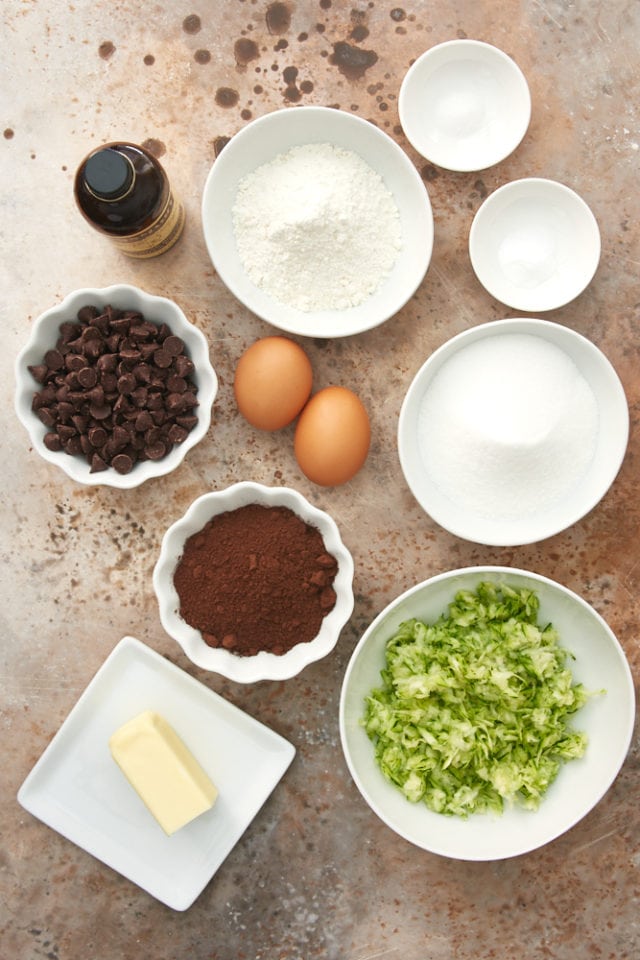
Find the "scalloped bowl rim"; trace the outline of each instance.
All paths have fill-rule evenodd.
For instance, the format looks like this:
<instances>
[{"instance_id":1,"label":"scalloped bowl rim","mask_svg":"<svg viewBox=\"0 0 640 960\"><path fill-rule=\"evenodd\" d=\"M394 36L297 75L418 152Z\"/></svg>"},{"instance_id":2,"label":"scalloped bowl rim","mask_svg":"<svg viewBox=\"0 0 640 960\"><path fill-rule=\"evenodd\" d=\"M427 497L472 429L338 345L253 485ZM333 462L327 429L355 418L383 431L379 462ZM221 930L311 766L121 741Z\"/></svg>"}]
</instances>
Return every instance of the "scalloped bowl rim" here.
<instances>
[{"instance_id":1,"label":"scalloped bowl rim","mask_svg":"<svg viewBox=\"0 0 640 960\"><path fill-rule=\"evenodd\" d=\"M17 355L14 367L16 387L14 404L17 416L27 431L38 454L45 460L61 469L76 482L92 486L102 485L122 489L131 489L150 479L166 475L178 467L188 452L207 434L211 421L211 410L218 390L218 378L209 358L209 349L206 337L187 317L175 301L163 296L151 294L131 284L113 284L102 288L93 287L79 288L66 295L61 301L41 314L34 322L27 342ZM54 345L60 323L74 319L79 308L94 301L103 306L110 304L121 309L137 309L145 315L145 319L154 320L153 310L163 310L162 322L166 322L176 334L185 340L195 367L200 404L197 410L198 422L183 443L174 447L166 457L158 461L147 460L137 463L129 474L121 475L112 469L91 474L89 466L81 455L72 456L63 452L55 452L47 449L42 441L47 430L31 410L31 401L37 386L26 366L41 362L45 351Z\"/></svg>"},{"instance_id":2,"label":"scalloped bowl rim","mask_svg":"<svg viewBox=\"0 0 640 960\"><path fill-rule=\"evenodd\" d=\"M342 541L337 525L329 514L314 506L291 487L271 487L249 481L240 481L224 489L205 493L192 502L185 514L170 526L163 537L160 554L153 572L153 584L158 602L161 624L168 634L177 641L189 659L198 666L238 682L247 683L263 680L283 680L294 676L308 665L326 656L334 649L341 631L351 615L354 604L352 586L354 567L351 555ZM223 649L208 647L199 631L187 624L178 614L179 600L173 582L173 573L181 555L186 538L197 532L215 515L238 508L250 503L287 507L321 532L327 551L338 560L338 570L334 583L337 598L335 607L324 617L319 634L311 642L298 644L282 656L263 651L252 657L241 657Z\"/></svg>"},{"instance_id":3,"label":"scalloped bowl rim","mask_svg":"<svg viewBox=\"0 0 640 960\"><path fill-rule=\"evenodd\" d=\"M372 123L342 110L321 106L299 106L278 109L251 121L234 135L215 160L206 179L201 205L202 227L209 256L217 273L234 296L258 317L287 333L318 338L350 336L376 327L398 313L422 283L431 259L434 239L433 213L427 189L408 156L390 136ZM258 288L245 273L237 253L232 220L232 207L239 181L258 167L297 145L312 142L330 142L359 154L380 175L395 198L401 217L404 243L394 267L377 291L360 304L344 310L302 311L277 301Z\"/></svg>"},{"instance_id":4,"label":"scalloped bowl rim","mask_svg":"<svg viewBox=\"0 0 640 960\"><path fill-rule=\"evenodd\" d=\"M542 575L517 568L497 566L475 566L445 571L413 586L389 603L374 619L356 645L346 669L340 697L339 716L341 742L348 769L365 802L386 825L410 843L441 856L470 861L500 860L529 852L549 842L573 827L600 801L617 776L629 751L635 722L635 694L632 674L622 646L602 616L574 591ZM375 763L373 746L359 720L363 712L364 696L381 681L379 671L384 665L384 645L402 621L415 617L432 622L444 611L458 589L474 589L482 579L533 588L540 596L540 622L553 621L560 633L560 645L577 653L571 667L576 682L583 682L591 690L599 690L608 684L608 694L592 698L575 717L576 728L586 731L590 740L584 757L564 764L537 811L531 812L516 808L505 809L502 814L475 814L465 820L433 813L423 804L411 804L396 787L389 783Z\"/></svg>"}]
</instances>

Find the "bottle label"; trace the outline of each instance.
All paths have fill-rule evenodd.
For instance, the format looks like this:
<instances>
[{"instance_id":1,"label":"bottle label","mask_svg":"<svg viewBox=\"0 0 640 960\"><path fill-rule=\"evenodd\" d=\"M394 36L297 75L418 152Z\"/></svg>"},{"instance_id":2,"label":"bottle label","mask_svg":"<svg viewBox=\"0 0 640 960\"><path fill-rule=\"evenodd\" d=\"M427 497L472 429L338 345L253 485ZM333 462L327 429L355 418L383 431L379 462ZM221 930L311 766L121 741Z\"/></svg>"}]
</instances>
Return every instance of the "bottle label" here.
<instances>
[{"instance_id":1,"label":"bottle label","mask_svg":"<svg viewBox=\"0 0 640 960\"><path fill-rule=\"evenodd\" d=\"M182 233L185 223L185 212L182 203L176 200L170 191L165 207L153 224L141 231L126 237L110 237L116 245L125 255L138 259L148 259L164 253L174 245Z\"/></svg>"}]
</instances>

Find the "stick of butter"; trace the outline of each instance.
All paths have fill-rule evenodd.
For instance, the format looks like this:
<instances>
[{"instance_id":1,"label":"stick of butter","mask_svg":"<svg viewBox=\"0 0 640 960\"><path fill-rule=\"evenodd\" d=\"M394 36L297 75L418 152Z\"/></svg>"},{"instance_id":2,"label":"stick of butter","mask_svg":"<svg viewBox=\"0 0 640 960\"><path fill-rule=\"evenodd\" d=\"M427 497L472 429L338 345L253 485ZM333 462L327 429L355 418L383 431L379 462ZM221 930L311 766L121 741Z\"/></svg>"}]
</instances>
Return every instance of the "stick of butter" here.
<instances>
[{"instance_id":1,"label":"stick of butter","mask_svg":"<svg viewBox=\"0 0 640 960\"><path fill-rule=\"evenodd\" d=\"M109 739L109 747L113 757L131 784L165 832L169 836L214 805L218 791L205 772L166 720L156 712L145 711L120 727Z\"/></svg>"}]
</instances>

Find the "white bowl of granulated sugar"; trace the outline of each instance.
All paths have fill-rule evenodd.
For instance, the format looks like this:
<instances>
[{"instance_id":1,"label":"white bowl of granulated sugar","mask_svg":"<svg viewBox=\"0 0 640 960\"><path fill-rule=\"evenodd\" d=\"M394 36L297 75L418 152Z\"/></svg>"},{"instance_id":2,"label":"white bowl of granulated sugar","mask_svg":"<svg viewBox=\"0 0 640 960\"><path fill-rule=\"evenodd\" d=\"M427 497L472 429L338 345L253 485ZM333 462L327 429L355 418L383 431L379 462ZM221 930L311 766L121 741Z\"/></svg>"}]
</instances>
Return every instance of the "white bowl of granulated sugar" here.
<instances>
[{"instance_id":1,"label":"white bowl of granulated sugar","mask_svg":"<svg viewBox=\"0 0 640 960\"><path fill-rule=\"evenodd\" d=\"M368 121L339 110L322 107L294 107L276 111L249 123L227 143L210 170L203 194L202 215L205 242L214 267L226 286L250 311L285 332L318 338L343 337L376 327L399 311L422 283L431 259L434 232L432 210L426 187L406 154L390 137Z\"/></svg>"},{"instance_id":2,"label":"white bowl of granulated sugar","mask_svg":"<svg viewBox=\"0 0 640 960\"><path fill-rule=\"evenodd\" d=\"M405 478L418 503L441 527L464 539L493 546L514 546L540 541L572 526L597 505L615 479L625 454L629 430L629 411L623 387L612 364L593 343L580 334L559 324L536 318L515 318L490 322L465 330L438 348L418 370L402 404L398 430L399 455Z\"/></svg>"}]
</instances>

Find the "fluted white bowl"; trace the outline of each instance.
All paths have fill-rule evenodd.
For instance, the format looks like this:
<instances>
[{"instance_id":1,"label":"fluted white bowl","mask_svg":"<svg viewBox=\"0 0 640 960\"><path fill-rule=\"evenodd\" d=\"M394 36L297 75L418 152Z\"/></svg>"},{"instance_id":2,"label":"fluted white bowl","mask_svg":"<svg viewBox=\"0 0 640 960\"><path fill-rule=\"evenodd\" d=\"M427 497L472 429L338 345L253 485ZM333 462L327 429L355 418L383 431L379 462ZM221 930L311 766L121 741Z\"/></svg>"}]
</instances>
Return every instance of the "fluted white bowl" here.
<instances>
[{"instance_id":1,"label":"fluted white bowl","mask_svg":"<svg viewBox=\"0 0 640 960\"><path fill-rule=\"evenodd\" d=\"M204 494L195 500L184 515L169 527L163 538L160 554L153 573L153 583L163 627L179 644L189 659L199 667L215 672L240 683L250 683L262 680L283 680L293 677L308 665L328 655L334 649L342 629L351 615L354 604L352 585L353 577L353 559L342 541L336 522L328 514L312 505L295 489L284 487L271 487L248 481L242 481L222 490ZM253 503L274 507L286 507L320 532L327 552L337 560L338 568L333 585L336 595L336 605L323 619L319 633L313 640L297 644L281 656L264 650L253 656L240 656L220 647L215 648L207 645L200 631L188 624L179 613L179 600L173 577L188 538L199 531L215 516Z\"/></svg>"},{"instance_id":2,"label":"fluted white bowl","mask_svg":"<svg viewBox=\"0 0 640 960\"><path fill-rule=\"evenodd\" d=\"M167 298L151 294L128 284L118 284L103 288L84 288L76 290L39 316L34 323L28 341L15 360L16 393L15 406L17 416L26 429L34 448L43 459L64 471L72 480L85 485L104 485L124 489L131 489L152 478L168 474L179 466L188 452L207 434L211 420L211 411L217 392L218 384L217 375L210 361L208 343L203 333L189 321L178 304ZM175 445L166 456L159 460L138 461L128 474L119 474L113 467L93 473L83 454L71 455L63 451L51 451L43 444L47 429L32 409L32 399L39 386L27 368L41 363L46 351L54 347L58 337L60 324L66 321L75 321L78 310L91 303L100 309L110 305L117 309L141 311L145 319L158 325L166 323L174 334L183 340L195 368L191 378L197 386L198 406L193 411L199 420L183 442Z\"/></svg>"}]
</instances>

